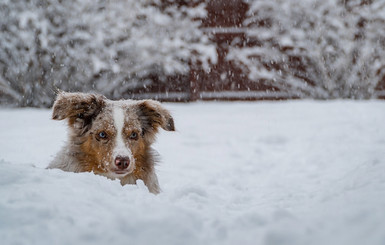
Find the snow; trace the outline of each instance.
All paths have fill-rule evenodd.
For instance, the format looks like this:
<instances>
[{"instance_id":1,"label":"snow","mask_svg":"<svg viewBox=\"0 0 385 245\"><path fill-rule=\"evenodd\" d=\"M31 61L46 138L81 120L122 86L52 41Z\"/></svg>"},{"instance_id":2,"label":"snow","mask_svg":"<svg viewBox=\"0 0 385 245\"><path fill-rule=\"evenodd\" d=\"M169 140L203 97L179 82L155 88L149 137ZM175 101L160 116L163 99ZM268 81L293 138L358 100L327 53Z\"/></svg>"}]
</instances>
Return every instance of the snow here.
<instances>
[{"instance_id":1,"label":"snow","mask_svg":"<svg viewBox=\"0 0 385 245\"><path fill-rule=\"evenodd\" d=\"M149 194L142 181L136 186L122 186L117 182L89 173L70 173L44 169L66 140L66 127L64 123L50 120L51 111L39 109L0 109L0 126L2 130L0 145L0 235L2 245L21 244L232 244L261 244L272 245L285 244L385 245L385 131L383 127L385 120L385 101L291 101L287 102L245 102L241 103L205 102L186 104L164 104L173 112L177 132L161 132L155 147L163 159L157 167L159 179L163 192L158 195Z\"/></svg>"},{"instance_id":2,"label":"snow","mask_svg":"<svg viewBox=\"0 0 385 245\"><path fill-rule=\"evenodd\" d=\"M188 75L191 68L188 64L201 64L205 69L217 62L216 47L199 28L202 18L207 15L205 3L182 6L177 2L163 3L157 0L135 1L119 0L109 1L79 0L65 1L57 0L35 1L19 1L1 0L0 5L0 26L2 30L0 37L0 85L2 89L0 93L6 95L1 98L4 103L20 106L48 107L54 99L56 89L76 91L97 91L112 98L121 98L128 90L145 88L149 80L152 84L163 80L168 76Z\"/></svg>"},{"instance_id":3,"label":"snow","mask_svg":"<svg viewBox=\"0 0 385 245\"><path fill-rule=\"evenodd\" d=\"M261 0L257 1L247 1L250 7L243 25L247 27L245 32L246 38L250 43L240 47L230 46L226 59L240 67L247 74L249 79L258 82L264 81L265 85L272 86L293 96L303 98L333 99L338 98L363 99L376 98L375 91L383 77L383 68L380 64L385 64L383 44L380 40L384 40L385 33L381 27L384 22L383 16L379 17L384 11L385 4L362 4L362 1L316 0L305 1L301 0L284 1L280 0Z\"/></svg>"}]
</instances>

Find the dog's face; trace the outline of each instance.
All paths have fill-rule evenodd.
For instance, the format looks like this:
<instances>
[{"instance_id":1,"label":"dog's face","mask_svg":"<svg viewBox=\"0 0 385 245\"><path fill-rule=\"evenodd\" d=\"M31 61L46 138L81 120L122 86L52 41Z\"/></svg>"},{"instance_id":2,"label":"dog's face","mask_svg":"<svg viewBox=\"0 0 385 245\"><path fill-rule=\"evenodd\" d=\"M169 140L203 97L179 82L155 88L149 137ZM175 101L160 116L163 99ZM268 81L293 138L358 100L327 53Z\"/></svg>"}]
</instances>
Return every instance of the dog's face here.
<instances>
[{"instance_id":1,"label":"dog's face","mask_svg":"<svg viewBox=\"0 0 385 245\"><path fill-rule=\"evenodd\" d=\"M71 131L70 137L71 143L76 145L77 152L74 153L85 171L91 171L112 178L120 178L132 173L135 169L135 162L139 159L146 157L145 153L154 141L159 127L169 131L175 131L173 119L168 111L162 107L160 103L152 100L137 101L131 100L111 101L100 95L77 93L66 93L62 92L58 96L53 107L53 119L58 120L68 119L68 121Z\"/></svg>"}]
</instances>

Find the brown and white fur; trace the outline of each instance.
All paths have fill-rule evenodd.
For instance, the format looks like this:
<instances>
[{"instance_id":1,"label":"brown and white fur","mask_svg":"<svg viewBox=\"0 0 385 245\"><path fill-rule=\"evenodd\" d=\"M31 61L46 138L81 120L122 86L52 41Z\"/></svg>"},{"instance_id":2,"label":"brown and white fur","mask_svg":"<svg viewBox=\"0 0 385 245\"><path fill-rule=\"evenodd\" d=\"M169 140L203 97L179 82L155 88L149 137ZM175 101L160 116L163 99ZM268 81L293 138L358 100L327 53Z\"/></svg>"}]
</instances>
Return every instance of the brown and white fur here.
<instances>
[{"instance_id":1,"label":"brown and white fur","mask_svg":"<svg viewBox=\"0 0 385 245\"><path fill-rule=\"evenodd\" d=\"M53 120L60 120L67 119L70 131L68 142L56 156L47 168L56 168L72 172L93 172L111 179L119 179L122 185L129 184L135 184L138 179L143 181L151 193L160 193L160 188L154 166L154 152L150 146L155 140L155 135L160 127L168 131L174 131L174 121L169 112L158 102L151 100L144 100L140 101L130 100L111 101L102 96L94 94L59 92L53 107Z\"/></svg>"}]
</instances>

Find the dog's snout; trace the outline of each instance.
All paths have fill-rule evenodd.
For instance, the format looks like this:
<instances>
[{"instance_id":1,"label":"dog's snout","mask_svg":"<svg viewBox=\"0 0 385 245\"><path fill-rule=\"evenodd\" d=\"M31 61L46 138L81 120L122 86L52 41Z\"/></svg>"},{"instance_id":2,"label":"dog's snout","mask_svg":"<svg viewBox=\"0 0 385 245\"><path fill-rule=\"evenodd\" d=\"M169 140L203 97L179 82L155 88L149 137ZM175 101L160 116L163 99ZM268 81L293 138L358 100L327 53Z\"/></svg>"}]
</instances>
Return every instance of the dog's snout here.
<instances>
[{"instance_id":1,"label":"dog's snout","mask_svg":"<svg viewBox=\"0 0 385 245\"><path fill-rule=\"evenodd\" d=\"M128 157L118 156L115 159L115 164L119 170L123 170L127 169L130 163L130 161Z\"/></svg>"}]
</instances>

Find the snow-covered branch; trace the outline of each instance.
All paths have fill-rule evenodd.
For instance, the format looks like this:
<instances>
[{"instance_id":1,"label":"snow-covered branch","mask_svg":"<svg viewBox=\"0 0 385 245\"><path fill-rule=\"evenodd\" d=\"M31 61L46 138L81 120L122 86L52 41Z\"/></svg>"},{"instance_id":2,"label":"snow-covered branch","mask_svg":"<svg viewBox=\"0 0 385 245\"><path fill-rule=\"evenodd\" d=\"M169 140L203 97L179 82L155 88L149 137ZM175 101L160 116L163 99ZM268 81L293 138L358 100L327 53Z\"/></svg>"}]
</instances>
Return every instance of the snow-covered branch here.
<instances>
[{"instance_id":1,"label":"snow-covered branch","mask_svg":"<svg viewBox=\"0 0 385 245\"><path fill-rule=\"evenodd\" d=\"M234 61L248 73L250 79L257 81L264 81L268 84L299 97L305 97L326 99L331 98L371 98L377 84L384 75L385 53L384 47L385 39L385 33L382 27L385 22L384 12L385 4L377 2L364 4L359 1L350 1L328 0L323 1L311 0L292 0L288 1L280 0L260 0L258 1L248 1L251 6L244 24L248 26L247 34L249 39L259 44L249 47L235 48L231 50L227 58Z\"/></svg>"},{"instance_id":2,"label":"snow-covered branch","mask_svg":"<svg viewBox=\"0 0 385 245\"><path fill-rule=\"evenodd\" d=\"M195 61L205 65L216 62L215 48L198 28L200 24L196 19L206 15L205 4L197 4L193 7L179 6L175 4L161 5L160 1L152 0L139 1L129 0L70 0L66 1L52 0L23 1L19 0L5 0L0 3L0 24L2 31L0 38L0 76L7 82L2 82L2 87L6 86L7 95L22 95L21 101L15 98L12 102L24 106L48 106L52 101L55 89L86 91L96 90L116 99L133 88L142 87L151 82L149 75L164 76L178 74L186 74L190 68L188 64Z\"/></svg>"}]
</instances>

